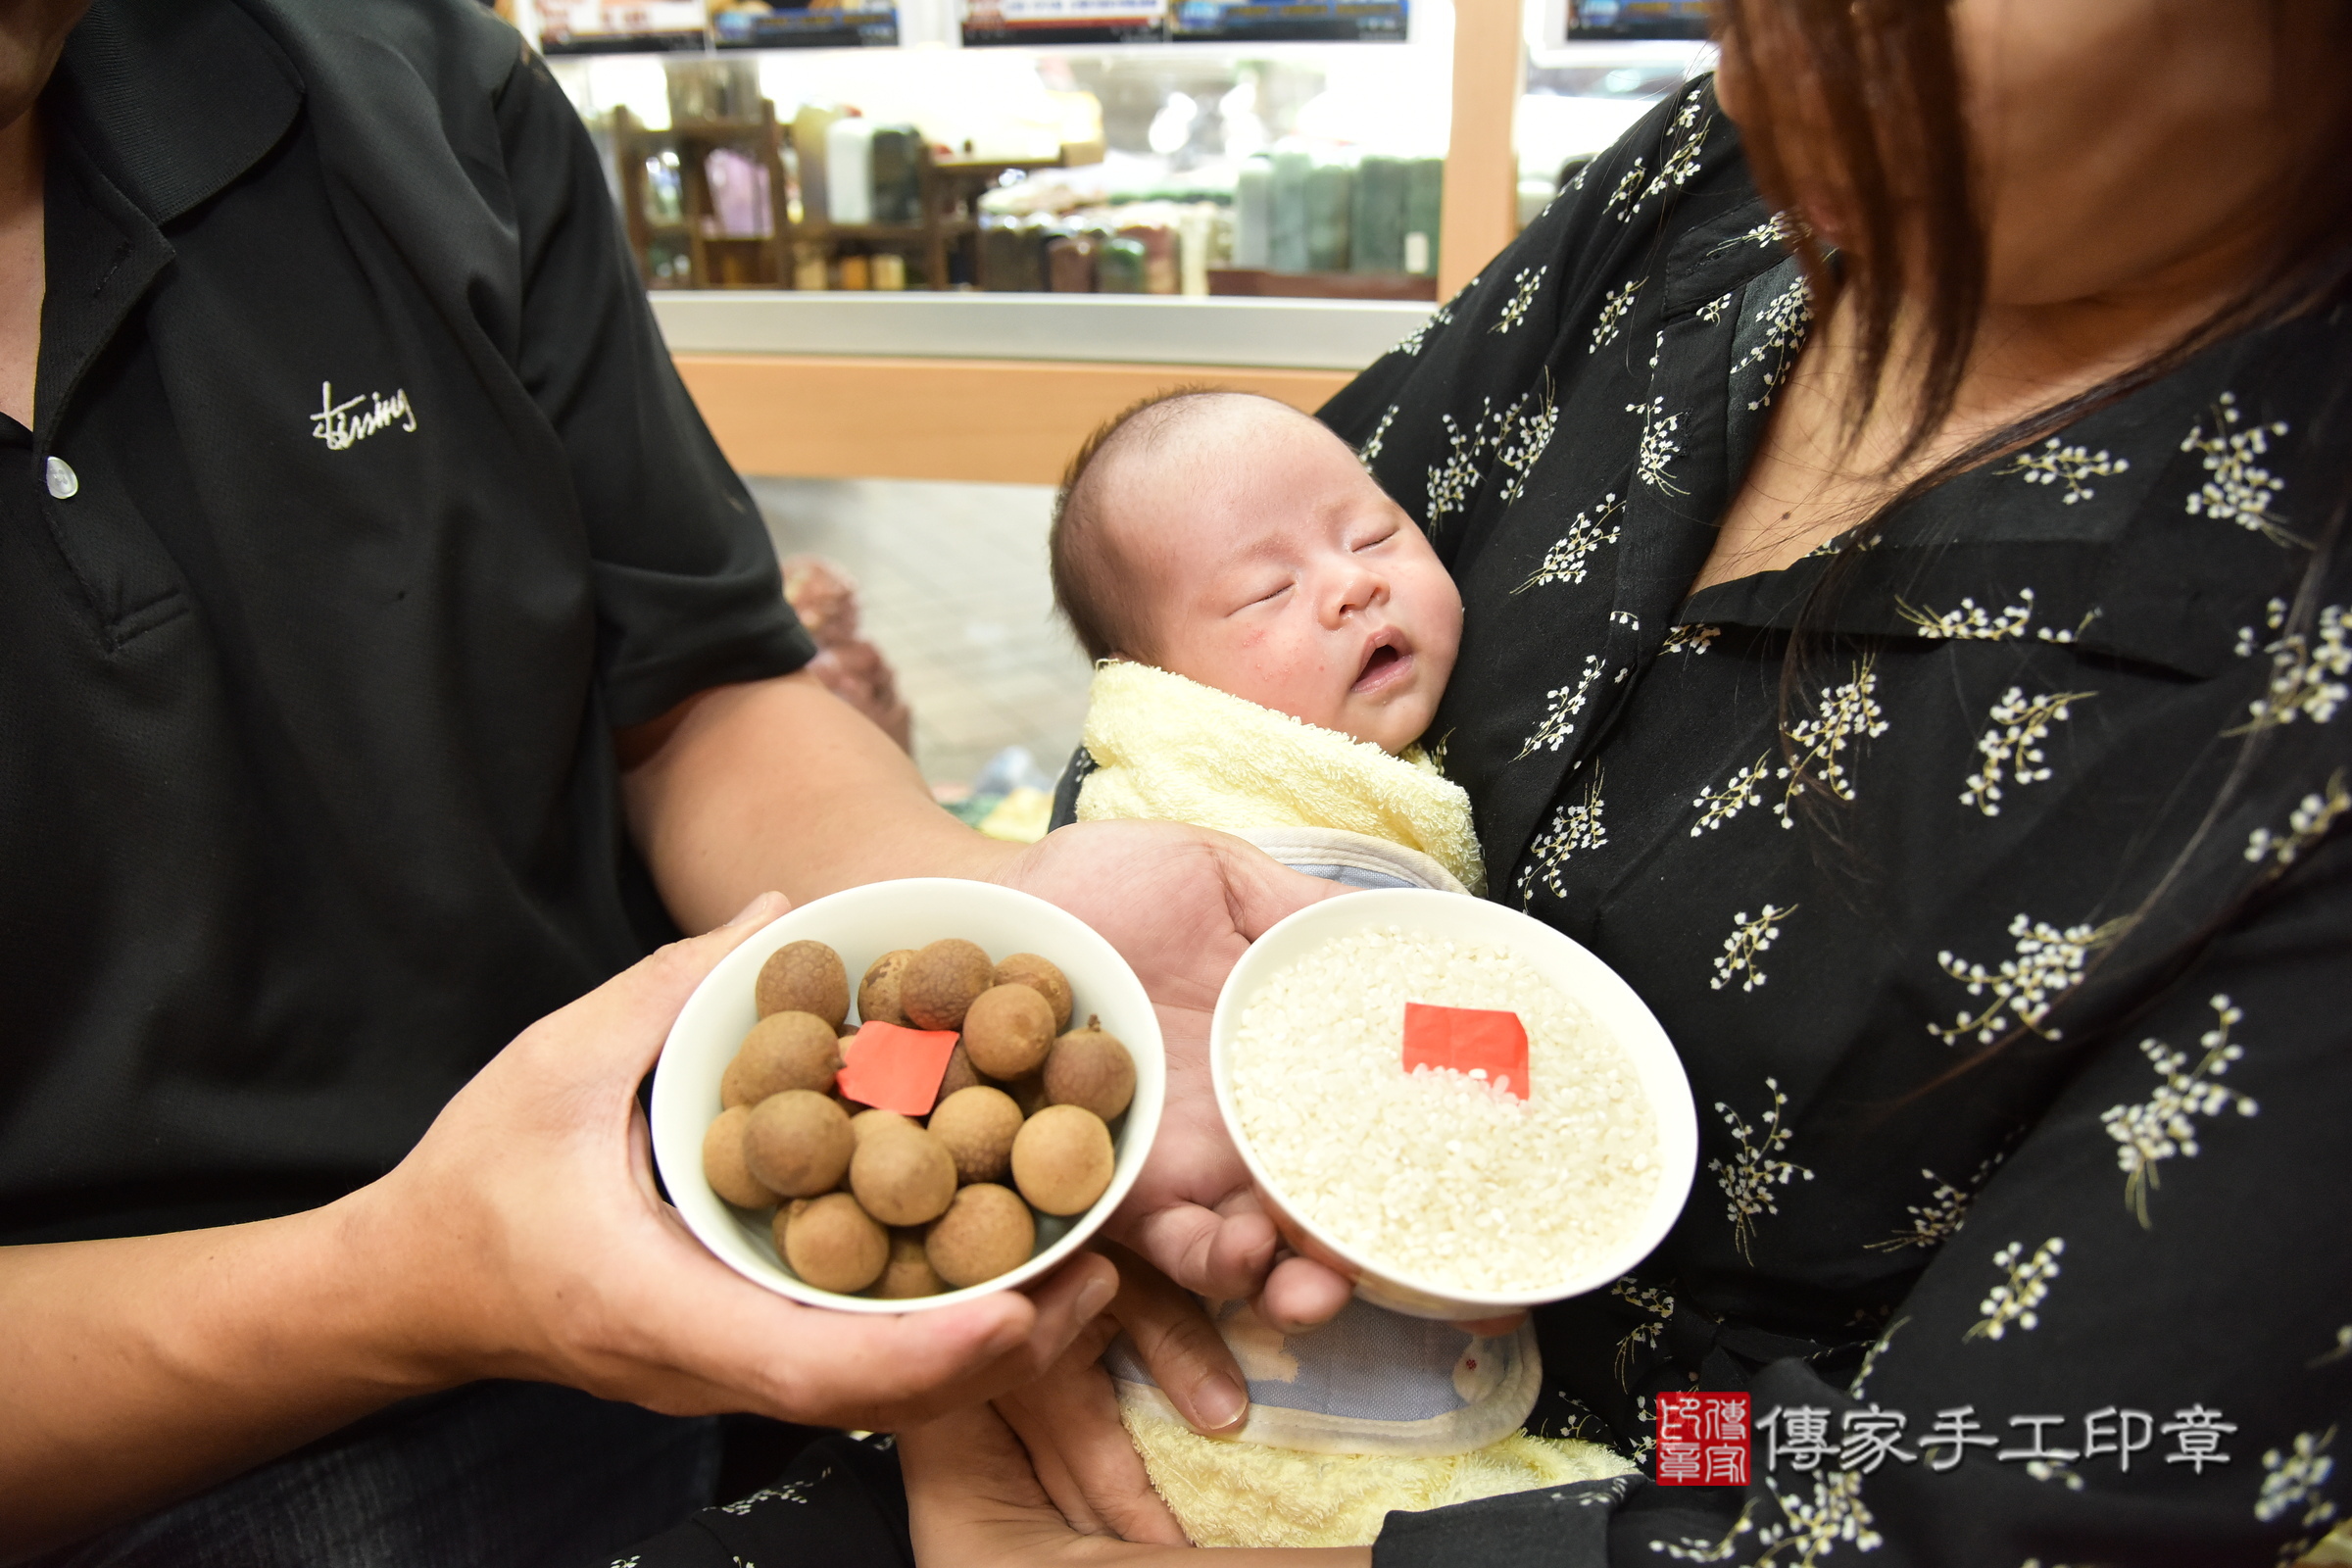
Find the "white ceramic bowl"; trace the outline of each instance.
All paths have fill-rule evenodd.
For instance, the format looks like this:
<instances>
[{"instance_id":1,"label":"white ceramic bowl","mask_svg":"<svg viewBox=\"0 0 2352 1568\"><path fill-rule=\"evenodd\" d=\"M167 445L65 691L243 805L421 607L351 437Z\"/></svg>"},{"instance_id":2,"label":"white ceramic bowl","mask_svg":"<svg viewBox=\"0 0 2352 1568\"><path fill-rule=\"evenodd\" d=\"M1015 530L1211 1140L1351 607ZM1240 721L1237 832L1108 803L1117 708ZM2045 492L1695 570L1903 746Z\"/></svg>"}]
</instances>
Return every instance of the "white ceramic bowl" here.
<instances>
[{"instance_id":1,"label":"white ceramic bowl","mask_svg":"<svg viewBox=\"0 0 2352 1568\"><path fill-rule=\"evenodd\" d=\"M925 878L867 884L798 906L749 938L706 976L674 1022L655 1072L650 1120L654 1157L671 1200L694 1234L723 1262L754 1282L809 1304L849 1311L895 1314L940 1307L1016 1286L1050 1270L1071 1254L1122 1201L1140 1173L1160 1119L1165 1090L1165 1055L1155 1014L1140 981L1107 941L1073 915L1034 896L983 882ZM1026 1264L980 1285L925 1298L881 1299L836 1294L804 1284L777 1255L766 1216L734 1209L711 1191L702 1169L702 1143L710 1121L720 1112L720 1077L757 1018L753 987L766 957L793 940L816 940L831 946L843 958L853 989L874 959L894 949L916 948L950 936L974 941L998 960L1015 953L1038 953L1059 966L1072 987L1077 1023L1093 1014L1127 1047L1137 1070L1136 1096L1116 1130L1116 1159L1110 1187L1087 1212L1067 1219L1038 1214L1038 1249Z\"/></svg>"},{"instance_id":2,"label":"white ceramic bowl","mask_svg":"<svg viewBox=\"0 0 2352 1568\"><path fill-rule=\"evenodd\" d=\"M1673 1047L1652 1014L1623 980L1584 947L1531 917L1487 901L1450 893L1410 889L1360 892L1309 906L1273 926L1255 942L1226 980L1211 1024L1211 1064L1219 1112L1290 1245L1355 1281L1355 1295L1379 1305L1416 1317L1465 1321L1491 1318L1607 1286L1652 1250L1675 1223L1686 1200L1696 1163L1696 1121L1689 1085ZM1298 1206L1256 1157L1241 1128L1233 1099L1229 1054L1243 1010L1271 974L1338 936L1388 925L1509 951L1581 1004L1596 1024L1610 1032L1632 1060L1651 1105L1657 1131L1661 1175L1648 1208L1616 1248L1583 1271L1533 1291L1478 1294L1415 1279L1315 1232L1297 1218Z\"/></svg>"}]
</instances>

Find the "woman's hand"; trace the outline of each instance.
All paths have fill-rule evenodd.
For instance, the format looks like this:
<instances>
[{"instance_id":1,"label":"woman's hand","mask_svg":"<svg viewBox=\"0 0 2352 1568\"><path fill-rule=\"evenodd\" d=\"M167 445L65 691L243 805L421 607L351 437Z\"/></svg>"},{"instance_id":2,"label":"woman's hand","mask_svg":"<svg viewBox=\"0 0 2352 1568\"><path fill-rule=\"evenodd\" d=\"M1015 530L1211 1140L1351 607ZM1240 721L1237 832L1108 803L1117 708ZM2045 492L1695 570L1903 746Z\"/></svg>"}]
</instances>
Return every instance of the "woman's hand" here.
<instances>
[{"instance_id":1,"label":"woman's hand","mask_svg":"<svg viewBox=\"0 0 2352 1568\"><path fill-rule=\"evenodd\" d=\"M740 1278L710 1255L656 1194L638 1090L686 996L719 958L787 906L768 894L720 930L667 948L521 1034L450 1102L416 1149L390 1175L353 1199L346 1226L381 1262L382 1288L407 1304L414 1353L452 1382L496 1375L558 1382L676 1414L747 1409L809 1424L888 1429L988 1396L1041 1374L1116 1289L1110 1264L1085 1256L1028 1297L1009 1292L952 1308L900 1317L836 1314L798 1305Z\"/></svg>"},{"instance_id":2,"label":"woman's hand","mask_svg":"<svg viewBox=\"0 0 2352 1568\"><path fill-rule=\"evenodd\" d=\"M995 1407L1026 1446L1038 1480L1065 1518L1080 1531L1182 1546L1187 1537L1157 1494L1122 1423L1111 1380L1098 1359L1115 1333L1124 1332L1151 1369L1153 1380L1184 1419L1204 1436L1233 1431L1247 1415L1246 1383L1222 1337L1195 1298L1131 1251L1114 1246L1103 1249L1119 1268L1120 1288L1107 1313L1086 1327L1046 1377L999 1396Z\"/></svg>"},{"instance_id":3,"label":"woman's hand","mask_svg":"<svg viewBox=\"0 0 2352 1568\"><path fill-rule=\"evenodd\" d=\"M1168 1051L1167 1101L1150 1163L1109 1230L1184 1287L1216 1299L1259 1295L1267 1321L1287 1328L1326 1321L1344 1305L1350 1288L1340 1276L1301 1258L1277 1260L1278 1235L1250 1187L1246 1169L1224 1129L1214 1100L1207 1057L1208 1023L1225 977L1252 940L1291 911L1348 889L1289 870L1241 839L1172 823L1102 822L1067 826L1012 859L995 879L1050 899L1103 934L1136 970L1154 1002Z\"/></svg>"}]
</instances>

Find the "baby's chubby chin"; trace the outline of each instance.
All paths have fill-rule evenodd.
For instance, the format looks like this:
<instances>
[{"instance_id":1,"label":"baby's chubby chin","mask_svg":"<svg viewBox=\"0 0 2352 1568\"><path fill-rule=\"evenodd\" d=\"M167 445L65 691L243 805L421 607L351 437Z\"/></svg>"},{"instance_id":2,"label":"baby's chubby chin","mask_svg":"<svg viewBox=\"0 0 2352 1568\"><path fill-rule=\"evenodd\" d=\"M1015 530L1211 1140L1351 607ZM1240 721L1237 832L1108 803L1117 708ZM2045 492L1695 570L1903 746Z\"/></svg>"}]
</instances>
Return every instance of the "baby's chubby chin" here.
<instances>
[{"instance_id":1,"label":"baby's chubby chin","mask_svg":"<svg viewBox=\"0 0 2352 1568\"><path fill-rule=\"evenodd\" d=\"M1431 661L1414 648L1409 638L1392 629L1381 634L1368 648L1355 680L1340 697L1326 725L1394 754L1402 752L1420 737L1429 724L1443 689L1444 675L1429 668Z\"/></svg>"}]
</instances>

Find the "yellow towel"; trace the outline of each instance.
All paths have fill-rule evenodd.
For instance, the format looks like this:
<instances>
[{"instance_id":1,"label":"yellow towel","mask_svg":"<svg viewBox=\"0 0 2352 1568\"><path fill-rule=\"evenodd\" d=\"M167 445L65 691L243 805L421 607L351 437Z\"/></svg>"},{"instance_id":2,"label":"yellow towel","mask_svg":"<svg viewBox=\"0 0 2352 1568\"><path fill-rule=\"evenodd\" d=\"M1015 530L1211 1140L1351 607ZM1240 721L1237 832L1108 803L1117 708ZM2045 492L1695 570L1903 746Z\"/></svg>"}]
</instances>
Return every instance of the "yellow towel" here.
<instances>
[{"instance_id":1,"label":"yellow towel","mask_svg":"<svg viewBox=\"0 0 2352 1568\"><path fill-rule=\"evenodd\" d=\"M1079 820L1141 819L1177 821L1231 832L1283 827L1334 828L1400 844L1431 856L1474 893L1484 893L1485 875L1466 794L1416 748L1399 756L1149 665L1105 660L1093 678L1083 743L1099 766L1082 787L1076 813Z\"/></svg>"},{"instance_id":2,"label":"yellow towel","mask_svg":"<svg viewBox=\"0 0 2352 1568\"><path fill-rule=\"evenodd\" d=\"M1474 1451L1453 1456L1340 1455L1289 1451L1202 1437L1174 1422L1123 1405L1122 1416L1158 1493L1196 1546L1319 1546L1372 1544L1391 1509L1418 1510L1631 1471L1632 1463L1602 1445L1515 1434Z\"/></svg>"}]
</instances>

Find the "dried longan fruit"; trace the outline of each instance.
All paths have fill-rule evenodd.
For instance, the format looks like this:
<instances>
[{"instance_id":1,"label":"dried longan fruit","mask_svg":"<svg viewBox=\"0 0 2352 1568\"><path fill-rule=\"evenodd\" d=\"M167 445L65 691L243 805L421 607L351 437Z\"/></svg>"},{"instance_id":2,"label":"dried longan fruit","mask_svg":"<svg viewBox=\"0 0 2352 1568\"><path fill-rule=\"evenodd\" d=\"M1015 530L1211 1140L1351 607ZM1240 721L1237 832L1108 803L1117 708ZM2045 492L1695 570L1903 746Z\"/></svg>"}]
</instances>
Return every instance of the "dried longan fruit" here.
<instances>
[{"instance_id":1,"label":"dried longan fruit","mask_svg":"<svg viewBox=\"0 0 2352 1568\"><path fill-rule=\"evenodd\" d=\"M876 1298L890 1299L918 1298L941 1294L949 1288L928 1260L923 1233L919 1230L902 1229L891 1231L889 1257L881 1277L868 1289L867 1294Z\"/></svg>"},{"instance_id":2,"label":"dried longan fruit","mask_svg":"<svg viewBox=\"0 0 2352 1568\"><path fill-rule=\"evenodd\" d=\"M774 1204L777 1198L752 1175L745 1159L745 1129L750 1113L748 1106L736 1106L723 1110L708 1127L703 1147L703 1169L710 1187L726 1202L745 1208L764 1208Z\"/></svg>"},{"instance_id":3,"label":"dried longan fruit","mask_svg":"<svg viewBox=\"0 0 2352 1568\"><path fill-rule=\"evenodd\" d=\"M924 1248L931 1266L949 1286L959 1288L980 1284L1027 1263L1035 1250L1035 1218L1021 1197L1000 1185L983 1183L959 1188L946 1213L929 1227Z\"/></svg>"},{"instance_id":4,"label":"dried longan fruit","mask_svg":"<svg viewBox=\"0 0 2352 1568\"><path fill-rule=\"evenodd\" d=\"M959 1040L951 1053L936 1098L940 1102L964 1089L981 1085L985 1081L971 1063L968 1052Z\"/></svg>"},{"instance_id":5,"label":"dried longan fruit","mask_svg":"<svg viewBox=\"0 0 2352 1568\"><path fill-rule=\"evenodd\" d=\"M851 1119L854 1147L861 1147L865 1141L876 1133L901 1129L916 1130L916 1124L910 1119L897 1112L877 1107L869 1107L853 1114Z\"/></svg>"},{"instance_id":6,"label":"dried longan fruit","mask_svg":"<svg viewBox=\"0 0 2352 1568\"><path fill-rule=\"evenodd\" d=\"M1042 1072L999 1085L1004 1093L1012 1098L1025 1117L1033 1116L1050 1103L1044 1085Z\"/></svg>"},{"instance_id":7,"label":"dried longan fruit","mask_svg":"<svg viewBox=\"0 0 2352 1568\"><path fill-rule=\"evenodd\" d=\"M838 1187L849 1164L854 1143L848 1115L833 1101L815 1092L795 1090L768 1097L749 1109L745 1132L745 1159L752 1175L770 1190L788 1198L813 1197Z\"/></svg>"},{"instance_id":8,"label":"dried longan fruit","mask_svg":"<svg viewBox=\"0 0 2352 1568\"><path fill-rule=\"evenodd\" d=\"M994 1087L972 1086L946 1098L933 1109L928 1131L950 1152L960 1183L1002 1182L1008 1171L1012 1143L1025 1117L1011 1098Z\"/></svg>"},{"instance_id":9,"label":"dried longan fruit","mask_svg":"<svg viewBox=\"0 0 2352 1568\"><path fill-rule=\"evenodd\" d=\"M905 1026L908 1021L901 1006L901 983L904 972L915 956L914 950L894 950L877 958L865 973L858 989L858 1009L861 1021L880 1021Z\"/></svg>"},{"instance_id":10,"label":"dried longan fruit","mask_svg":"<svg viewBox=\"0 0 2352 1568\"><path fill-rule=\"evenodd\" d=\"M1116 1157L1107 1128L1097 1114L1078 1105L1049 1105L1027 1119L1014 1140L1010 1166L1018 1192L1042 1212L1058 1216L1076 1215L1091 1206L1109 1186Z\"/></svg>"},{"instance_id":11,"label":"dried longan fruit","mask_svg":"<svg viewBox=\"0 0 2352 1568\"><path fill-rule=\"evenodd\" d=\"M1054 1040L1053 1006L1042 995L1023 983L993 986L971 1002L962 1021L962 1041L973 1066L986 1076L1001 1080L1016 1079L1038 1071Z\"/></svg>"},{"instance_id":12,"label":"dried longan fruit","mask_svg":"<svg viewBox=\"0 0 2352 1568\"><path fill-rule=\"evenodd\" d=\"M900 1003L908 1024L930 1031L960 1028L968 1005L994 984L994 967L984 951L971 942L951 938L935 942L916 952L901 974Z\"/></svg>"},{"instance_id":13,"label":"dried longan fruit","mask_svg":"<svg viewBox=\"0 0 2352 1568\"><path fill-rule=\"evenodd\" d=\"M777 1250L805 1284L846 1295L863 1290L883 1274L890 1255L890 1234L862 1210L855 1199L846 1193L834 1193L796 1201L779 1211L774 1224Z\"/></svg>"},{"instance_id":14,"label":"dried longan fruit","mask_svg":"<svg viewBox=\"0 0 2352 1568\"><path fill-rule=\"evenodd\" d=\"M1073 993L1067 979L1056 965L1038 955L1024 953L1010 956L995 967L996 984L1021 984L1029 986L1045 997L1054 1009L1054 1029L1057 1033L1067 1030L1073 1013Z\"/></svg>"},{"instance_id":15,"label":"dried longan fruit","mask_svg":"<svg viewBox=\"0 0 2352 1568\"><path fill-rule=\"evenodd\" d=\"M837 953L825 944L805 940L790 943L770 956L760 969L755 988L756 1006L760 1016L788 1010L807 1012L823 1020L830 1027L839 1025L846 1017L849 1004L849 990L845 967Z\"/></svg>"},{"instance_id":16,"label":"dried longan fruit","mask_svg":"<svg viewBox=\"0 0 2352 1568\"><path fill-rule=\"evenodd\" d=\"M1081 1105L1107 1122L1121 1114L1131 1103L1138 1080L1132 1057L1120 1041L1100 1027L1099 1017L1090 1016L1086 1028L1062 1035L1052 1045L1041 1077L1049 1103Z\"/></svg>"},{"instance_id":17,"label":"dried longan fruit","mask_svg":"<svg viewBox=\"0 0 2352 1568\"><path fill-rule=\"evenodd\" d=\"M948 1206L957 1187L956 1164L944 1144L926 1130L909 1126L906 1131L884 1130L858 1144L849 1163L849 1185L860 1205L879 1222L899 1226L920 1225L938 1217Z\"/></svg>"},{"instance_id":18,"label":"dried longan fruit","mask_svg":"<svg viewBox=\"0 0 2352 1568\"><path fill-rule=\"evenodd\" d=\"M764 1015L748 1033L721 1079L721 1098L723 1106L749 1106L788 1090L829 1091L844 1060L833 1029L817 1016L794 1009Z\"/></svg>"}]
</instances>

